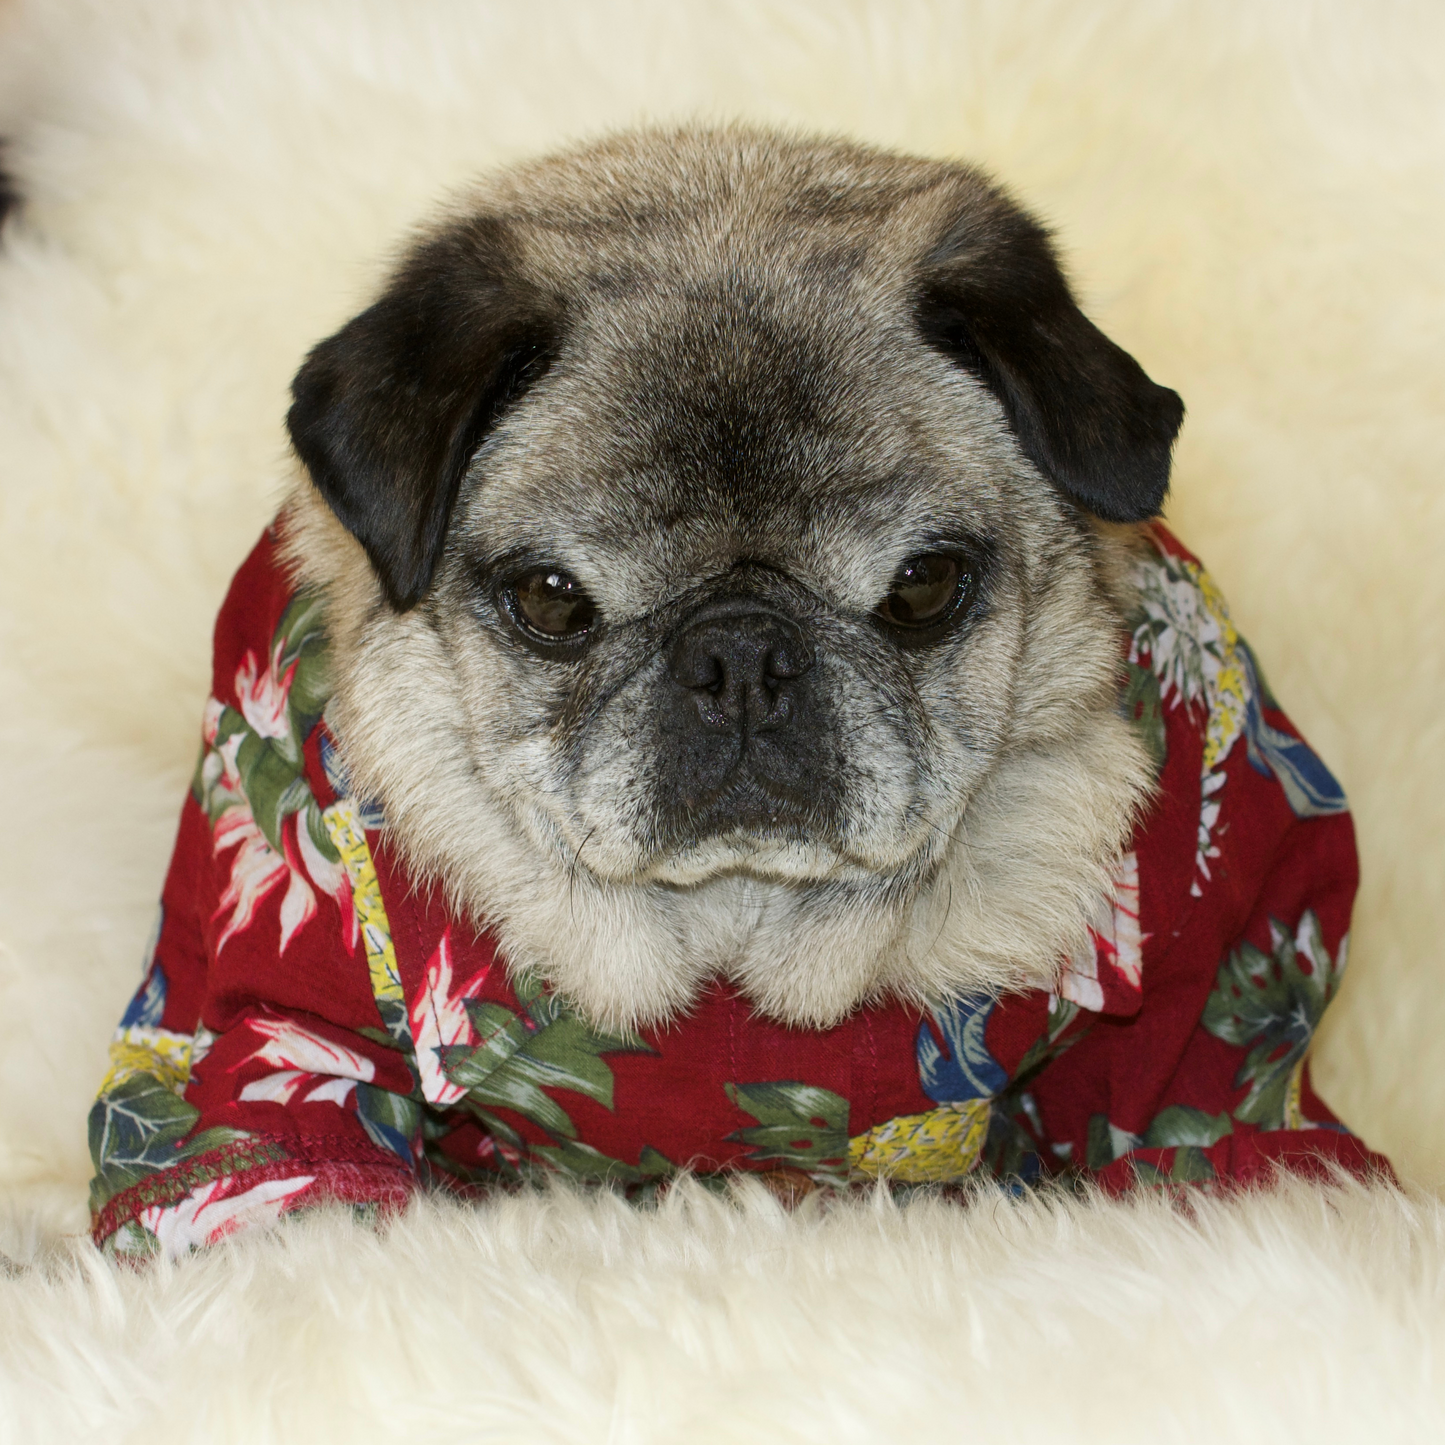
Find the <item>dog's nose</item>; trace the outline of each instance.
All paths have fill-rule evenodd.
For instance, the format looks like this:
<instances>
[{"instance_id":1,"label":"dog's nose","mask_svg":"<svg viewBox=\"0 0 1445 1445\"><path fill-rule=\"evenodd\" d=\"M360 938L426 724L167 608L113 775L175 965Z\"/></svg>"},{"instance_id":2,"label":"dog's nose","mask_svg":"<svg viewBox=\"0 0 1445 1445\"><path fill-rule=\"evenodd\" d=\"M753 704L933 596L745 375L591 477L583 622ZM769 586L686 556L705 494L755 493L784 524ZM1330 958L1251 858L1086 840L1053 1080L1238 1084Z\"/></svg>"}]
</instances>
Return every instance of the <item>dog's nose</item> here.
<instances>
[{"instance_id":1,"label":"dog's nose","mask_svg":"<svg viewBox=\"0 0 1445 1445\"><path fill-rule=\"evenodd\" d=\"M672 680L694 693L700 718L706 727L729 731L766 732L786 726L793 714L789 684L813 667L813 650L797 625L781 615L761 610L703 620L686 629L675 641L669 658Z\"/></svg>"}]
</instances>

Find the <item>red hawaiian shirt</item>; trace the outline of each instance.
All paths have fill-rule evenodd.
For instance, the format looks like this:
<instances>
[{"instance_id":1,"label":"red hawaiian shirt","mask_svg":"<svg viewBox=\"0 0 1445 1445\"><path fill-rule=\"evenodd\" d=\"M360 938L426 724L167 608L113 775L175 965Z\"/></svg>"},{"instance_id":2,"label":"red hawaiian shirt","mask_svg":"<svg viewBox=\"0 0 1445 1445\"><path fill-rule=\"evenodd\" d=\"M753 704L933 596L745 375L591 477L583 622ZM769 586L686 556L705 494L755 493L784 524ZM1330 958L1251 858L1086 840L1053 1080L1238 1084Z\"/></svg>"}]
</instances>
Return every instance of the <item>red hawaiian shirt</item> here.
<instances>
[{"instance_id":1,"label":"red hawaiian shirt","mask_svg":"<svg viewBox=\"0 0 1445 1445\"><path fill-rule=\"evenodd\" d=\"M218 619L203 751L183 813L143 980L114 1037L110 1070L91 1114L93 1235L113 1253L178 1252L322 1200L395 1207L419 1187L479 1188L562 1174L648 1196L684 1169L708 1181L755 1170L792 1192L885 1180L897 1188L947 1185L982 1176L1016 1187L1044 1177L1094 1178L1104 1186L1259 1179L1275 1164L1317 1170L1330 1161L1358 1173L1389 1167L1340 1126L1311 1089L1305 1051L1343 971L1357 868L1352 827L1339 786L1279 711L1208 573L1160 526L1138 571L1139 603L1122 641L1121 699L1158 765L1158 789L1094 921L1092 949L1066 964L1058 990L865 1007L826 1031L787 1027L760 1017L730 986L716 983L684 1018L642 1032L599 1033L536 979L511 974L491 937L450 915L436 891L418 887L390 846L378 808L352 794L323 716L329 694L324 598L295 590L279 560L274 526L238 572Z\"/></svg>"}]
</instances>

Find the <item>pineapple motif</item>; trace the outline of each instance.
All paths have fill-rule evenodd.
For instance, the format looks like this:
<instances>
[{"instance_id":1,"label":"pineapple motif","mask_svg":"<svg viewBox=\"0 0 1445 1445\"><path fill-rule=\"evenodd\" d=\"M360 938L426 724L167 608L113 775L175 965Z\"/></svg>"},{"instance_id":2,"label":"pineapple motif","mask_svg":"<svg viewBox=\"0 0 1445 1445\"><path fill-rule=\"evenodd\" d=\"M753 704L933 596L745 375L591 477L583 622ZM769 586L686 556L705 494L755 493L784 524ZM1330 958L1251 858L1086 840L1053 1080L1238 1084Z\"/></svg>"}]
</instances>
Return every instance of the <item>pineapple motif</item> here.
<instances>
[{"instance_id":1,"label":"pineapple motif","mask_svg":"<svg viewBox=\"0 0 1445 1445\"><path fill-rule=\"evenodd\" d=\"M988 1133L992 1100L983 1098L948 1104L921 1114L895 1118L849 1140L849 1162L853 1170L870 1179L883 1179L909 1184L948 1182L969 1173L978 1163Z\"/></svg>"},{"instance_id":2,"label":"pineapple motif","mask_svg":"<svg viewBox=\"0 0 1445 1445\"><path fill-rule=\"evenodd\" d=\"M366 818L351 797L342 796L322 813L322 822L349 880L353 907L367 959L373 994L389 1036L404 1047L411 1042L404 993L379 881L365 836Z\"/></svg>"},{"instance_id":3,"label":"pineapple motif","mask_svg":"<svg viewBox=\"0 0 1445 1445\"><path fill-rule=\"evenodd\" d=\"M868 1179L884 1179L903 1184L939 1183L960 1180L976 1168L984 1152L993 1119L994 1100L1008 1085L1008 1076L988 1050L984 1033L995 1002L987 998L960 999L934 1010L931 1019L919 1025L916 1047L921 1089L938 1104L931 1110L886 1121L849 1141L849 1162L854 1172Z\"/></svg>"}]
</instances>

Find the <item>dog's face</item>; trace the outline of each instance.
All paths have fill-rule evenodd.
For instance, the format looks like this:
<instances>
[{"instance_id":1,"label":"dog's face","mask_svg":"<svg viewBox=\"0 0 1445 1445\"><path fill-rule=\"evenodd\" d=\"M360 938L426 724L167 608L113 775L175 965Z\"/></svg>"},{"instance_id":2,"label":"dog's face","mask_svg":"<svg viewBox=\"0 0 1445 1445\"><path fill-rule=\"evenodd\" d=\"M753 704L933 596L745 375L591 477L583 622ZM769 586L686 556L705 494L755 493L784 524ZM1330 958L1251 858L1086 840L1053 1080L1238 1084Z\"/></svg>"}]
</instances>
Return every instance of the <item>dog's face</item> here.
<instances>
[{"instance_id":1,"label":"dog's face","mask_svg":"<svg viewBox=\"0 0 1445 1445\"><path fill-rule=\"evenodd\" d=\"M330 717L358 785L380 798L396 841L418 872L441 877L458 907L498 928L513 964L538 969L592 1016L613 1023L665 1019L714 974L734 978L764 1010L794 1023L827 1024L885 988L922 996L1043 981L1079 940L1147 783L1143 754L1116 712L1118 540L1094 520L1137 521L1158 510L1182 407L1076 311L1041 230L972 170L742 132L688 132L627 137L504 176L414 248L377 304L315 350L297 377L290 431L313 484L292 509L293 547L305 573L331 591L337 695Z\"/></svg>"}]
</instances>

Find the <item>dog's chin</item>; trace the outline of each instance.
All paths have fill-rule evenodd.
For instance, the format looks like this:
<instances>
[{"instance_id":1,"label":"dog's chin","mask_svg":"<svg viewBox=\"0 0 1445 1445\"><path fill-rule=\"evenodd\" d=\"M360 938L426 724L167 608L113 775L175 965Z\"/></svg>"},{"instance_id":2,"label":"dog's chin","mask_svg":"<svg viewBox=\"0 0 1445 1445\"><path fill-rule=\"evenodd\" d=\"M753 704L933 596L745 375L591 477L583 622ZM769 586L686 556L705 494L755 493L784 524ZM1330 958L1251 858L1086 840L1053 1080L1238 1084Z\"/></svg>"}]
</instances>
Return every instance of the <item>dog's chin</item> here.
<instances>
[{"instance_id":1,"label":"dog's chin","mask_svg":"<svg viewBox=\"0 0 1445 1445\"><path fill-rule=\"evenodd\" d=\"M851 857L834 846L810 839L739 832L712 837L656 856L629 881L695 887L725 876L751 877L761 881L804 885L828 882L869 882L877 880L877 869L867 860Z\"/></svg>"},{"instance_id":2,"label":"dog's chin","mask_svg":"<svg viewBox=\"0 0 1445 1445\"><path fill-rule=\"evenodd\" d=\"M609 836L604 824L582 828L578 840L571 839L572 828L564 829L561 844L568 869L585 868L600 884L617 887L655 885L692 889L728 877L751 878L761 882L795 885L852 884L873 887L923 877L934 860L927 832L920 839L894 839L861 847L796 826L735 828L667 844L640 842L632 838Z\"/></svg>"}]
</instances>

